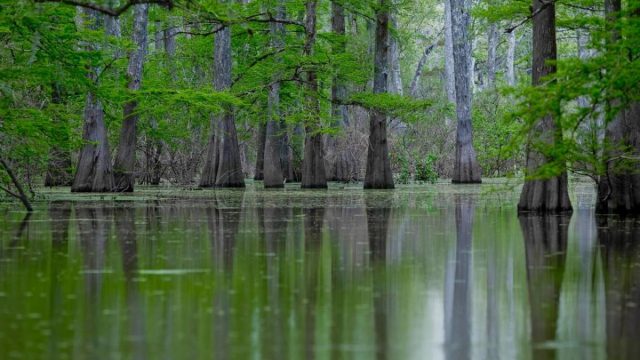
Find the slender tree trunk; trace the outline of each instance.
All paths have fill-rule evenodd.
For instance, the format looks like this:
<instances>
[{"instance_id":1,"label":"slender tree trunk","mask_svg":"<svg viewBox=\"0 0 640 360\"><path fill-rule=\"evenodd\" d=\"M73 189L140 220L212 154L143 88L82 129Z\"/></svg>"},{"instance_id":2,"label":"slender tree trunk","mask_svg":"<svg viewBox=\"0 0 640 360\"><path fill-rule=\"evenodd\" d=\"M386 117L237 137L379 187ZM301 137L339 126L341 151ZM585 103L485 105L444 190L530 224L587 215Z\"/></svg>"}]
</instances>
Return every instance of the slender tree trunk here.
<instances>
[{"instance_id":1,"label":"slender tree trunk","mask_svg":"<svg viewBox=\"0 0 640 360\"><path fill-rule=\"evenodd\" d=\"M454 60L452 19L451 8L451 4L450 0L445 0L445 88L448 101L453 104L456 104L455 81L455 69Z\"/></svg>"},{"instance_id":2,"label":"slender tree trunk","mask_svg":"<svg viewBox=\"0 0 640 360\"><path fill-rule=\"evenodd\" d=\"M320 106L318 96L318 81L315 69L311 68L307 73L307 84L308 90L307 102L309 114L305 129L305 137L304 154L302 170L302 188L326 188L327 184L324 155L323 136L320 132L321 127L320 120ZM316 30L317 15L316 10L317 4L316 0L306 1L306 18L305 20L306 38L304 49L304 56L312 56L316 38Z\"/></svg>"},{"instance_id":3,"label":"slender tree trunk","mask_svg":"<svg viewBox=\"0 0 640 360\"><path fill-rule=\"evenodd\" d=\"M139 116L137 112L137 100L129 100L124 104L123 115L123 122L120 135L120 140L114 165L114 169L115 191L122 192L133 192L135 183L135 172L137 133L136 129ZM129 62L127 72L127 89L131 92L135 92L140 89L144 60L147 44L148 4L135 5L134 12L134 20L132 40L136 47L129 55Z\"/></svg>"},{"instance_id":4,"label":"slender tree trunk","mask_svg":"<svg viewBox=\"0 0 640 360\"><path fill-rule=\"evenodd\" d=\"M497 23L493 22L490 25L488 33L488 43L487 66L487 85L490 89L495 87L497 67L497 50L499 39L498 27Z\"/></svg>"},{"instance_id":5,"label":"slender tree trunk","mask_svg":"<svg viewBox=\"0 0 640 360\"><path fill-rule=\"evenodd\" d=\"M0 186L1 189L7 193L12 196L20 200L23 204L28 212L32 212L33 210L32 206L19 181L13 172L9 165L4 159L0 158L0 163L10 179L17 192L12 191L6 188Z\"/></svg>"},{"instance_id":6,"label":"slender tree trunk","mask_svg":"<svg viewBox=\"0 0 640 360\"><path fill-rule=\"evenodd\" d=\"M51 150L48 163L47 172L45 178L44 185L49 187L60 186L71 186L73 179L73 175L71 171L72 166L71 151L66 147L69 141L69 129L68 122L64 119L56 116L53 120L57 125L60 130L60 142L63 146L54 145ZM60 84L54 83L52 86L52 103L57 106L63 104Z\"/></svg>"},{"instance_id":7,"label":"slender tree trunk","mask_svg":"<svg viewBox=\"0 0 640 360\"><path fill-rule=\"evenodd\" d=\"M284 187L284 181L283 170L281 160L281 150L283 138L283 130L287 130L281 128L280 113L279 107L280 103L280 90L281 86L279 81L280 73L274 75L274 82L269 89L268 99L267 122L264 155L264 188L280 188ZM280 23L271 23L271 41L274 48L279 49L284 47L284 26ZM285 18L284 5L280 0L277 5L276 13L278 18Z\"/></svg>"},{"instance_id":8,"label":"slender tree trunk","mask_svg":"<svg viewBox=\"0 0 640 360\"><path fill-rule=\"evenodd\" d=\"M481 183L481 177L480 169L477 162L475 150L473 146L471 116L471 105L472 101L471 84L468 77L470 72L468 67L470 62L471 52L469 35L470 15L467 0L450 0L451 4L454 55L456 99L456 109L458 121L456 139L456 150L454 168L453 183Z\"/></svg>"},{"instance_id":9,"label":"slender tree trunk","mask_svg":"<svg viewBox=\"0 0 640 360\"><path fill-rule=\"evenodd\" d=\"M416 99L418 95L418 89L419 81L421 77L428 58L431 53L435 47L437 43L433 43L426 47L420 60L416 68L413 79L410 86L410 95Z\"/></svg>"},{"instance_id":10,"label":"slender tree trunk","mask_svg":"<svg viewBox=\"0 0 640 360\"><path fill-rule=\"evenodd\" d=\"M254 174L254 180L264 180L264 158L266 138L267 128L267 123L258 125L260 126L258 134L257 145L257 153L256 164Z\"/></svg>"},{"instance_id":11,"label":"slender tree trunk","mask_svg":"<svg viewBox=\"0 0 640 360\"><path fill-rule=\"evenodd\" d=\"M84 123L82 139L85 143L80 152L75 177L71 188L71 192L111 192L114 187L114 182L107 133L102 105L95 92L91 89L87 94L84 112ZM100 18L97 12L85 9L80 11L79 18L82 19L85 15L89 23L88 28L95 30L100 27L99 22ZM98 80L98 70L91 67L88 74L89 79L96 85ZM94 44L87 45L94 50L98 47Z\"/></svg>"},{"instance_id":12,"label":"slender tree trunk","mask_svg":"<svg viewBox=\"0 0 640 360\"><path fill-rule=\"evenodd\" d=\"M516 86L515 61L515 52L517 43L516 42L516 37L515 30L508 33L508 42L507 59L506 64L507 62L507 68L506 72L507 82L510 86Z\"/></svg>"},{"instance_id":13,"label":"slender tree trunk","mask_svg":"<svg viewBox=\"0 0 640 360\"><path fill-rule=\"evenodd\" d=\"M557 56L555 13L555 3L542 3L537 0L532 0L533 4L532 11L537 14L533 19L533 57L532 82L534 86L540 86L543 78L556 72L556 66L549 62L556 60ZM560 175L547 179L526 179L518 206L518 212L564 212L572 210L568 192L568 182L566 169ZM542 141L551 145L556 142L561 141L562 131L555 123L552 115L548 115L538 121L530 135L527 153L527 176L534 175L536 171L548 161L543 154L536 151L532 143ZM547 7L541 9L542 5Z\"/></svg>"},{"instance_id":14,"label":"slender tree trunk","mask_svg":"<svg viewBox=\"0 0 640 360\"><path fill-rule=\"evenodd\" d=\"M601 177L599 184L596 210L601 213L616 213L621 214L640 213L640 172L637 158L640 158L640 102L633 102L620 110L607 125L604 142L605 148L604 152L606 164L606 174ZM609 32L609 43L613 49L622 36L619 29L614 25L620 21L620 13L622 9L621 0L605 0L605 8ZM613 108L621 105L620 100L613 100L609 107ZM619 61L629 61L627 54L619 54ZM632 16L636 17L640 16L640 12L636 9ZM635 36L630 33L625 36Z\"/></svg>"},{"instance_id":15,"label":"slender tree trunk","mask_svg":"<svg viewBox=\"0 0 640 360\"><path fill-rule=\"evenodd\" d=\"M233 108L229 107L218 117L219 124L218 149L218 164L215 187L245 187L244 178L235 123L235 116ZM230 89L232 84L232 64L231 31L230 27L226 27L215 35L214 64L214 86L216 91L225 91Z\"/></svg>"},{"instance_id":16,"label":"slender tree trunk","mask_svg":"<svg viewBox=\"0 0 640 360\"><path fill-rule=\"evenodd\" d=\"M391 169L388 149L387 128L387 115L377 110L372 110L370 116L370 129L366 171L364 186L365 189L390 189L394 188L393 176ZM390 0L379 0L379 5L376 12L375 54L374 59L374 77L373 92L376 94L388 93L389 41Z\"/></svg>"}]
</instances>

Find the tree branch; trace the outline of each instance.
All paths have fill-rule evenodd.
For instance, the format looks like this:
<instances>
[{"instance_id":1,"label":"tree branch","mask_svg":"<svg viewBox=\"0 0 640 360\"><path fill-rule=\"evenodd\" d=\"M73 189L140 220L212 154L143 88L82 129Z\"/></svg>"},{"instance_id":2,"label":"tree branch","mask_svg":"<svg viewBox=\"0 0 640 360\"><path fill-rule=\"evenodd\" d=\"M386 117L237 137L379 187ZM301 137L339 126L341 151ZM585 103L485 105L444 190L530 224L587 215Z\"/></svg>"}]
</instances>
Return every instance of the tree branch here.
<instances>
[{"instance_id":1,"label":"tree branch","mask_svg":"<svg viewBox=\"0 0 640 360\"><path fill-rule=\"evenodd\" d=\"M129 0L122 5L116 8L107 7L101 5L80 0L33 0L37 3L59 3L86 8L114 17L118 17L130 8L131 6L139 4L157 4L172 10L175 0Z\"/></svg>"},{"instance_id":2,"label":"tree branch","mask_svg":"<svg viewBox=\"0 0 640 360\"><path fill-rule=\"evenodd\" d=\"M32 213L33 209L21 185L15 176L13 172L4 159L0 158L0 163L4 168L14 185L18 192L17 194L4 188L1 188L6 191L11 195L19 199L23 204L27 210Z\"/></svg>"}]
</instances>

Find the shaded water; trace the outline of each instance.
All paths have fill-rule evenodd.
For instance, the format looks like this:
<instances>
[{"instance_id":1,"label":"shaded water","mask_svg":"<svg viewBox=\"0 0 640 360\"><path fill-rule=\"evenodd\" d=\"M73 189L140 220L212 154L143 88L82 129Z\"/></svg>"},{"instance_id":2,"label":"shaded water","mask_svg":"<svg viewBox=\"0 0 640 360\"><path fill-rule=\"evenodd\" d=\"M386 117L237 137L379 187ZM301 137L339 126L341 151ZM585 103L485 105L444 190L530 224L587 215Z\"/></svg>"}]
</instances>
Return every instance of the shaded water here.
<instances>
[{"instance_id":1,"label":"shaded water","mask_svg":"<svg viewBox=\"0 0 640 360\"><path fill-rule=\"evenodd\" d=\"M2 208L0 219L0 359L155 359L296 358L485 359L540 358L611 359L638 358L640 350L640 220L595 216L589 207L590 193L573 196L579 208L572 216L516 216L514 193L480 195L476 187L456 187L456 192L409 188L388 192L364 192L359 190L313 191L237 191L199 192L197 198L121 201L55 201L40 204L32 217Z\"/></svg>"}]
</instances>

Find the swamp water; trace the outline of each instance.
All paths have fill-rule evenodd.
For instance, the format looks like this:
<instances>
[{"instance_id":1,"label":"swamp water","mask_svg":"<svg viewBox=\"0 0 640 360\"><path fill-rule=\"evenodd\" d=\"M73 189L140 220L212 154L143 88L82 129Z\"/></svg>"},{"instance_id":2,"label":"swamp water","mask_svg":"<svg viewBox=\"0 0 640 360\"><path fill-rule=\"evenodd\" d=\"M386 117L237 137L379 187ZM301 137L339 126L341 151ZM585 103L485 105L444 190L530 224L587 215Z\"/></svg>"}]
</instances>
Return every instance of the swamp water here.
<instances>
[{"instance_id":1,"label":"swamp water","mask_svg":"<svg viewBox=\"0 0 640 360\"><path fill-rule=\"evenodd\" d=\"M0 210L0 359L286 359L388 358L393 359L527 359L531 358L616 359L640 357L640 219L595 216L590 205L594 198L589 187L574 189L572 199L576 210L572 216L516 216L517 191L490 192L487 185L473 187L440 185L367 192L354 188L302 192L298 190L192 191L189 195L158 191L104 199L53 194L50 201L37 203L32 217L3 206Z\"/></svg>"}]
</instances>

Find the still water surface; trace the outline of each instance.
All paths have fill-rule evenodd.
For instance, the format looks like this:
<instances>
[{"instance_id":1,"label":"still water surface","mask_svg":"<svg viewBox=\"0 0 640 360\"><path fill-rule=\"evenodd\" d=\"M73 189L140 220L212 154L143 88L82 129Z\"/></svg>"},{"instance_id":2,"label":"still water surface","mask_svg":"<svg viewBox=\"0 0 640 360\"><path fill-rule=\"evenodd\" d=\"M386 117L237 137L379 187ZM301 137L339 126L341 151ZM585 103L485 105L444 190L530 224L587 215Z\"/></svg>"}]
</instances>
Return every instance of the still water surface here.
<instances>
[{"instance_id":1,"label":"still water surface","mask_svg":"<svg viewBox=\"0 0 640 360\"><path fill-rule=\"evenodd\" d=\"M631 359L640 357L640 219L594 216L589 193L573 195L578 208L572 216L517 216L514 208L516 192L482 194L476 188L457 187L454 193L442 184L439 189L406 188L394 191L364 192L359 190L311 191L209 191L185 198L125 201L43 201L31 218L7 208L0 209L0 357L4 359L286 359L373 359L521 359L538 358L595 359Z\"/></svg>"}]
</instances>

